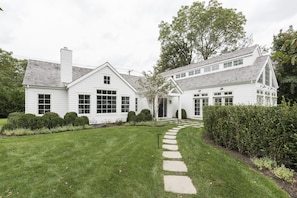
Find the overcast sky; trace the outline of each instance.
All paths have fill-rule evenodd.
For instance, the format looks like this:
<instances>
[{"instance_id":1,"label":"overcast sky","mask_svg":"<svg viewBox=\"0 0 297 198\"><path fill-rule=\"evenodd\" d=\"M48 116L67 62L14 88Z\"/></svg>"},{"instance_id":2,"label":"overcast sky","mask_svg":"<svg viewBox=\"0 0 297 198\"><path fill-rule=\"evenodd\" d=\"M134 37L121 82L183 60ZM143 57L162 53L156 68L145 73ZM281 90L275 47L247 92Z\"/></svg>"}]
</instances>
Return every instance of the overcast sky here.
<instances>
[{"instance_id":1,"label":"overcast sky","mask_svg":"<svg viewBox=\"0 0 297 198\"><path fill-rule=\"evenodd\" d=\"M60 48L66 46L73 51L73 64L94 67L109 62L122 73L134 70L134 74L139 74L143 71L152 70L152 66L156 64L160 53L160 44L158 40L159 32L158 25L162 20L170 22L182 5L192 5L193 0L79 0L0 0L0 6L4 11L0 13L0 48L12 52L18 58L33 59L60 62ZM287 30L290 24L297 28L297 0L219 0L225 8L235 8L246 16L247 22L245 28L247 35L253 35L254 44L271 46L273 35L277 35L280 29Z\"/></svg>"}]
</instances>

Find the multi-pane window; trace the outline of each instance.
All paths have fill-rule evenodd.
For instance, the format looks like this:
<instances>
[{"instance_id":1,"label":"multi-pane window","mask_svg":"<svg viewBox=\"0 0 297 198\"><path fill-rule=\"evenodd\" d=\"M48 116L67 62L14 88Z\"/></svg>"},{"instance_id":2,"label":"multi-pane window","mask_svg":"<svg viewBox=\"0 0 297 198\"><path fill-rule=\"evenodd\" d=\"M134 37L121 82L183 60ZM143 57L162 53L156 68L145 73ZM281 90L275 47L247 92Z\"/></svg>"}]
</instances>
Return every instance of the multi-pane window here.
<instances>
[{"instance_id":1,"label":"multi-pane window","mask_svg":"<svg viewBox=\"0 0 297 198\"><path fill-rule=\"evenodd\" d=\"M110 90L97 90L97 113L116 113L116 91Z\"/></svg>"},{"instance_id":2,"label":"multi-pane window","mask_svg":"<svg viewBox=\"0 0 297 198\"><path fill-rule=\"evenodd\" d=\"M196 71L195 69L195 74L200 74L201 72L200 68L199 70L198 68Z\"/></svg>"},{"instance_id":3,"label":"multi-pane window","mask_svg":"<svg viewBox=\"0 0 297 198\"><path fill-rule=\"evenodd\" d=\"M263 83L263 73L261 73L260 78L259 76L258 83L264 84Z\"/></svg>"},{"instance_id":4,"label":"multi-pane window","mask_svg":"<svg viewBox=\"0 0 297 198\"><path fill-rule=\"evenodd\" d=\"M137 113L138 109L138 98L135 98L135 110Z\"/></svg>"},{"instance_id":5,"label":"multi-pane window","mask_svg":"<svg viewBox=\"0 0 297 198\"><path fill-rule=\"evenodd\" d=\"M180 74L176 74L176 79L180 78Z\"/></svg>"},{"instance_id":6,"label":"multi-pane window","mask_svg":"<svg viewBox=\"0 0 297 198\"><path fill-rule=\"evenodd\" d=\"M90 112L90 95L78 95L78 113L81 114L89 114Z\"/></svg>"},{"instance_id":7,"label":"multi-pane window","mask_svg":"<svg viewBox=\"0 0 297 198\"><path fill-rule=\"evenodd\" d=\"M190 76L194 75L194 71L189 71L188 74Z\"/></svg>"},{"instance_id":8,"label":"multi-pane window","mask_svg":"<svg viewBox=\"0 0 297 198\"><path fill-rule=\"evenodd\" d=\"M225 106L232 106L233 104L233 97L229 97L225 98Z\"/></svg>"},{"instance_id":9,"label":"multi-pane window","mask_svg":"<svg viewBox=\"0 0 297 198\"><path fill-rule=\"evenodd\" d=\"M207 66L209 67L204 67L204 72L210 72L211 70L211 66Z\"/></svg>"},{"instance_id":10,"label":"multi-pane window","mask_svg":"<svg viewBox=\"0 0 297 198\"><path fill-rule=\"evenodd\" d=\"M241 65L243 64L243 59L237 59L239 60L235 60L233 63L234 66Z\"/></svg>"},{"instance_id":11,"label":"multi-pane window","mask_svg":"<svg viewBox=\"0 0 297 198\"><path fill-rule=\"evenodd\" d=\"M129 103L129 97L122 97L121 102L121 112L129 112L129 105L130 101Z\"/></svg>"},{"instance_id":12,"label":"multi-pane window","mask_svg":"<svg viewBox=\"0 0 297 198\"><path fill-rule=\"evenodd\" d=\"M232 67L232 62L228 62L224 63L224 68L227 68Z\"/></svg>"},{"instance_id":13,"label":"multi-pane window","mask_svg":"<svg viewBox=\"0 0 297 198\"><path fill-rule=\"evenodd\" d=\"M46 112L50 112L51 104L51 95L47 94L38 94L38 114L45 114Z\"/></svg>"},{"instance_id":14,"label":"multi-pane window","mask_svg":"<svg viewBox=\"0 0 297 198\"><path fill-rule=\"evenodd\" d=\"M216 105L221 106L222 104L222 98L214 98L214 105Z\"/></svg>"},{"instance_id":15,"label":"multi-pane window","mask_svg":"<svg viewBox=\"0 0 297 198\"><path fill-rule=\"evenodd\" d=\"M268 63L265 67L265 85L270 86L270 69Z\"/></svg>"},{"instance_id":16,"label":"multi-pane window","mask_svg":"<svg viewBox=\"0 0 297 198\"><path fill-rule=\"evenodd\" d=\"M219 65L213 65L211 68L212 71L219 70Z\"/></svg>"},{"instance_id":17,"label":"multi-pane window","mask_svg":"<svg viewBox=\"0 0 297 198\"><path fill-rule=\"evenodd\" d=\"M186 76L186 73L181 73L181 76L182 78Z\"/></svg>"},{"instance_id":18,"label":"multi-pane window","mask_svg":"<svg viewBox=\"0 0 297 198\"><path fill-rule=\"evenodd\" d=\"M110 84L110 76L104 76L104 84Z\"/></svg>"},{"instance_id":19,"label":"multi-pane window","mask_svg":"<svg viewBox=\"0 0 297 198\"><path fill-rule=\"evenodd\" d=\"M233 92L231 91L227 91L223 92L215 92L214 95L213 102L214 100L214 105L225 105L225 106L229 105L233 105Z\"/></svg>"}]
</instances>

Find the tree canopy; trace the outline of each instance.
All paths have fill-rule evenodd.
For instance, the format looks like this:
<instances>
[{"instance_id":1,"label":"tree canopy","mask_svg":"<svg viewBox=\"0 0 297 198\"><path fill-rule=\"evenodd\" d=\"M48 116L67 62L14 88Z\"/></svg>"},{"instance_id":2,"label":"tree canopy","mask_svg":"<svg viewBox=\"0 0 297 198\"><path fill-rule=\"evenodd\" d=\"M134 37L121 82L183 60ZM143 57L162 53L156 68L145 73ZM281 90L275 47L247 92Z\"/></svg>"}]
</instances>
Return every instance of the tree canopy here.
<instances>
[{"instance_id":1,"label":"tree canopy","mask_svg":"<svg viewBox=\"0 0 297 198\"><path fill-rule=\"evenodd\" d=\"M273 37L272 58L275 64L276 70L276 76L278 80L279 86L279 102L283 96L287 100L297 101L297 31L293 30L293 26L290 26L288 30L286 31L281 30L277 35Z\"/></svg>"},{"instance_id":2,"label":"tree canopy","mask_svg":"<svg viewBox=\"0 0 297 198\"><path fill-rule=\"evenodd\" d=\"M240 12L236 12L236 9L231 9L223 8L221 3L216 0L210 0L207 6L204 2L195 2L190 6L182 6L175 17L174 16L171 23L162 21L159 26L159 40L161 43L161 51L160 58L155 69L159 72L183 66L188 64L195 59L197 60L202 59L206 60L207 59L214 55L235 50L248 44L249 40L245 35L244 26L246 22L245 16Z\"/></svg>"},{"instance_id":3,"label":"tree canopy","mask_svg":"<svg viewBox=\"0 0 297 198\"><path fill-rule=\"evenodd\" d=\"M147 72L143 72L144 78L139 80L139 83L143 90L141 94L145 97L152 108L153 116L154 120L157 122L158 118L159 98L161 98L165 96L172 88L172 84L159 74L150 72L146 73Z\"/></svg>"},{"instance_id":4,"label":"tree canopy","mask_svg":"<svg viewBox=\"0 0 297 198\"><path fill-rule=\"evenodd\" d=\"M28 61L23 60L19 60L13 57L11 52L3 51L5 50L0 49L0 117L7 117L8 114L12 112L20 111L20 112L24 111L24 90L22 86L22 83L26 66Z\"/></svg>"}]
</instances>

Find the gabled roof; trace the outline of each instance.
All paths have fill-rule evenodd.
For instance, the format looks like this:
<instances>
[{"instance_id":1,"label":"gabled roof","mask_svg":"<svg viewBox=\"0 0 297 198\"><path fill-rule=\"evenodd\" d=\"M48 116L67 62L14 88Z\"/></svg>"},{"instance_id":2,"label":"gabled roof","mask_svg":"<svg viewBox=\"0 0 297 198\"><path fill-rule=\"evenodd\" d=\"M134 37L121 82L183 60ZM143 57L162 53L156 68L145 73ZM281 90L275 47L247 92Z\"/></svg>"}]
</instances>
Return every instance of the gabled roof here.
<instances>
[{"instance_id":1,"label":"gabled roof","mask_svg":"<svg viewBox=\"0 0 297 198\"><path fill-rule=\"evenodd\" d=\"M142 76L136 76L124 74L121 74L121 75L132 87L139 92L143 91L142 90L142 87L140 86L139 81L140 79L144 79L144 77Z\"/></svg>"},{"instance_id":2,"label":"gabled roof","mask_svg":"<svg viewBox=\"0 0 297 198\"><path fill-rule=\"evenodd\" d=\"M26 70L23 82L23 85L39 86L52 87L64 87L64 84L61 82L60 77L60 64L47 62L43 61L33 60L28 60L28 64ZM78 67L74 66L73 69L72 76L73 74L73 80L75 80L85 75L93 70L94 69Z\"/></svg>"},{"instance_id":3,"label":"gabled roof","mask_svg":"<svg viewBox=\"0 0 297 198\"><path fill-rule=\"evenodd\" d=\"M259 56L255 61L253 65L241 67L237 67L230 69L198 76L176 80L177 84L185 91L186 90L200 89L202 88L222 86L235 84L248 83L254 82L256 81L261 70L268 60L270 56Z\"/></svg>"},{"instance_id":4,"label":"gabled roof","mask_svg":"<svg viewBox=\"0 0 297 198\"><path fill-rule=\"evenodd\" d=\"M177 73L201 67L219 62L226 61L227 61L230 59L239 58L253 53L258 47L258 45L256 45L249 47L240 49L233 52L232 52L218 56L196 63L191 64L174 69L167 71L163 72L162 75L165 76L170 76Z\"/></svg>"}]
</instances>

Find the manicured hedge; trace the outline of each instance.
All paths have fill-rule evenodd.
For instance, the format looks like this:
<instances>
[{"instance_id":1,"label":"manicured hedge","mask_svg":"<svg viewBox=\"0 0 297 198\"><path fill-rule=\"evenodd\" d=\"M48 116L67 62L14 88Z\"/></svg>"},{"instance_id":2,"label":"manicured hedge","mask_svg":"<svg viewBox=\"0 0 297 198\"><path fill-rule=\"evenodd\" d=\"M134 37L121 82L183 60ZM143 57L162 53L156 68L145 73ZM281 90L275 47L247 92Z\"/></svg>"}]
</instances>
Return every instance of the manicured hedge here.
<instances>
[{"instance_id":1,"label":"manicured hedge","mask_svg":"<svg viewBox=\"0 0 297 198\"><path fill-rule=\"evenodd\" d=\"M205 107L203 116L206 133L215 143L223 146L229 149L236 150L251 157L268 157L275 160L278 164L283 164L296 170L297 166L297 105L292 106L285 104L275 107L243 106L209 106Z\"/></svg>"}]
</instances>

